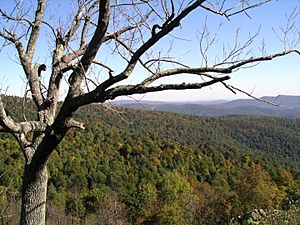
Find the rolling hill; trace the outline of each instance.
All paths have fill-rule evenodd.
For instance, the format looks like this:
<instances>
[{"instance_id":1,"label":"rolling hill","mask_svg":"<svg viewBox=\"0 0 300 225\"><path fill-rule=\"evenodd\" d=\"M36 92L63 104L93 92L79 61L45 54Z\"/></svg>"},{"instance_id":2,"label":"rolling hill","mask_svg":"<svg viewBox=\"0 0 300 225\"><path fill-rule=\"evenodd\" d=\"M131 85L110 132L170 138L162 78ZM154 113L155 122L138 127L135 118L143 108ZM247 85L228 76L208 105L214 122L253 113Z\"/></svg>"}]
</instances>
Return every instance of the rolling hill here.
<instances>
[{"instance_id":1,"label":"rolling hill","mask_svg":"<svg viewBox=\"0 0 300 225\"><path fill-rule=\"evenodd\" d=\"M300 118L300 96L294 96L280 95L276 97L272 97L266 96L261 98L260 97L261 101L253 99L241 99L230 101L224 101L192 102L169 102L133 101L119 101L115 102L116 105L128 108L143 109L148 110L180 113L192 115L196 115L216 117L220 116L231 115L254 115L271 116L293 118ZM273 103L273 105L266 103L267 102Z\"/></svg>"},{"instance_id":2,"label":"rolling hill","mask_svg":"<svg viewBox=\"0 0 300 225\"><path fill-rule=\"evenodd\" d=\"M153 111L126 109L109 110L105 105L95 104L80 109L76 114L77 119L86 124L86 131L80 131L73 129L68 132L65 138L52 155L48 164L49 178L48 189L47 224L74 224L74 221L93 225L100 224L139 224L152 225L163 224L224 225L250 211L261 209L270 212L275 208L277 224L299 224L300 178L300 119L269 117L248 115L209 117ZM21 180L24 163L22 153L12 135L7 133L0 133L0 213L6 210L8 215L17 215L20 198ZM22 99L14 97L3 97L4 103L12 117L16 120L22 119L21 106ZM33 105L29 102L26 109L26 118L34 118ZM6 224L17 224L17 216L7 218Z\"/></svg>"}]
</instances>

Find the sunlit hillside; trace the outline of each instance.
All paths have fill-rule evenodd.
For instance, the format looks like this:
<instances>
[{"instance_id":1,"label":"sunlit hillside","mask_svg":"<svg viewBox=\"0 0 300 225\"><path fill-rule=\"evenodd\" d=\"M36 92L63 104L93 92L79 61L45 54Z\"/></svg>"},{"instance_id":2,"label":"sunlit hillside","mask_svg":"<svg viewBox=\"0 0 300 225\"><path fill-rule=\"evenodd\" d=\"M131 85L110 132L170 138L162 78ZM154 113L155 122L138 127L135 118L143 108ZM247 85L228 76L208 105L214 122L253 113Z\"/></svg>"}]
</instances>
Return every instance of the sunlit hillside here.
<instances>
[{"instance_id":1,"label":"sunlit hillside","mask_svg":"<svg viewBox=\"0 0 300 225\"><path fill-rule=\"evenodd\" d=\"M300 120L281 118L253 116L233 116L214 118L116 108L112 109L102 105L93 105L82 109L75 116L86 124L86 131L72 130L52 156L48 164L49 176L47 215L48 224L179 224L237 224L239 220L258 223L251 218L246 218L247 213L259 210L264 213L257 219L268 224L299 224L300 176ZM20 201L21 176L24 162L22 154L11 134L1 134L0 145L0 219L5 224L17 224ZM22 116L22 104L17 104L22 98L5 98L6 107L13 109L9 112L14 119ZM28 119L35 117L31 113L29 101L25 115Z\"/></svg>"}]
</instances>

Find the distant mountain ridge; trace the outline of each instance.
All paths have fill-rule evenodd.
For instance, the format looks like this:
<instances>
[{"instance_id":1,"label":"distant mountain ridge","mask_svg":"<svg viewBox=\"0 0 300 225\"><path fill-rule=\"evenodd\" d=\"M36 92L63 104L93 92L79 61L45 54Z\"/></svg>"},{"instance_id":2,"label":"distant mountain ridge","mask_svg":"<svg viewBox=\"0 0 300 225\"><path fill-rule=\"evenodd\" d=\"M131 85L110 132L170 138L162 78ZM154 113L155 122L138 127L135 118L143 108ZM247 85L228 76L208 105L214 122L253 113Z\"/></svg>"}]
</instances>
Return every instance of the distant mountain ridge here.
<instances>
[{"instance_id":1,"label":"distant mountain ridge","mask_svg":"<svg viewBox=\"0 0 300 225\"><path fill-rule=\"evenodd\" d=\"M293 118L300 118L300 96L279 95L275 97L271 96L265 96L260 98L261 101L254 99L240 99L229 101L222 100L202 102L175 102L143 101L132 101L134 100L119 101L115 102L117 106L126 107L124 108L142 109L156 111L170 112L194 115L209 116L214 117L230 115L254 115L271 116ZM267 102L271 104L265 103Z\"/></svg>"}]
</instances>

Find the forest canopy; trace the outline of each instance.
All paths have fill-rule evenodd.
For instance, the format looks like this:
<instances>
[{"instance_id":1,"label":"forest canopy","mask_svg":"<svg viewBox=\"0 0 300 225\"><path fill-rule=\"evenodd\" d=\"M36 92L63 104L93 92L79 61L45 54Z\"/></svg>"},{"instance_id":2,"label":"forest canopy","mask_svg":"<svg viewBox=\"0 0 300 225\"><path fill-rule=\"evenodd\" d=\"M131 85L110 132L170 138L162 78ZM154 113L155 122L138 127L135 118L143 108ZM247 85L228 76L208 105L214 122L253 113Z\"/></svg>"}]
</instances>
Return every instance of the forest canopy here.
<instances>
[{"instance_id":1,"label":"forest canopy","mask_svg":"<svg viewBox=\"0 0 300 225\"><path fill-rule=\"evenodd\" d=\"M118 108L117 112L107 110L106 106L94 105L83 109L75 116L86 123L86 132L70 131L65 139L51 157L49 164L49 175L48 191L49 206L47 217L50 224L86 221L94 222L109 218L108 224L114 224L118 221L124 224L216 224L225 224L254 209L273 210L283 210L280 218L290 217L290 222L298 221L300 192L300 145L300 120L279 118L250 116L231 116L219 118L200 117L167 113L132 110ZM16 213L20 199L21 172L23 168L23 160L16 142L7 134L1 134L0 180L1 200L0 211L6 220L13 224L17 218L4 216ZM5 98L6 104L13 108L20 107L17 103L18 98ZM17 110L12 110L12 117L18 118Z\"/></svg>"}]
</instances>

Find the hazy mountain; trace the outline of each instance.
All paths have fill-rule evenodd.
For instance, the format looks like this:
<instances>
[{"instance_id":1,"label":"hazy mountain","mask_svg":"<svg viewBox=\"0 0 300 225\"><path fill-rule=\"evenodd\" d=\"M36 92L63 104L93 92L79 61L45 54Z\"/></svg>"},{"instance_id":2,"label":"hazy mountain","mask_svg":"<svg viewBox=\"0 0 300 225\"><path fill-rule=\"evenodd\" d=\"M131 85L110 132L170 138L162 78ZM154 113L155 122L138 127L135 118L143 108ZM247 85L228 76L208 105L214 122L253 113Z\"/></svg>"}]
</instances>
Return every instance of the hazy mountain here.
<instances>
[{"instance_id":1,"label":"hazy mountain","mask_svg":"<svg viewBox=\"0 0 300 225\"><path fill-rule=\"evenodd\" d=\"M116 104L123 107L130 108L150 110L159 111L180 113L194 115L213 116L236 115L254 115L275 116L279 117L300 118L300 96L294 96L280 95L276 97L266 96L259 98L263 101L252 99L241 99L229 101L220 100L218 101L194 102L161 102L157 101L153 102L149 101L120 101L116 102ZM274 105L266 103L266 102L273 103Z\"/></svg>"}]
</instances>

